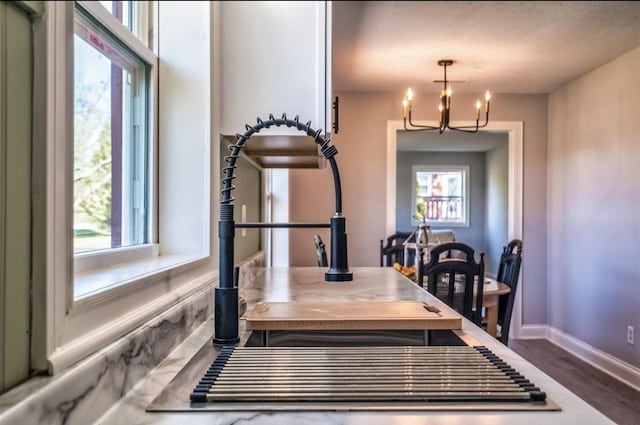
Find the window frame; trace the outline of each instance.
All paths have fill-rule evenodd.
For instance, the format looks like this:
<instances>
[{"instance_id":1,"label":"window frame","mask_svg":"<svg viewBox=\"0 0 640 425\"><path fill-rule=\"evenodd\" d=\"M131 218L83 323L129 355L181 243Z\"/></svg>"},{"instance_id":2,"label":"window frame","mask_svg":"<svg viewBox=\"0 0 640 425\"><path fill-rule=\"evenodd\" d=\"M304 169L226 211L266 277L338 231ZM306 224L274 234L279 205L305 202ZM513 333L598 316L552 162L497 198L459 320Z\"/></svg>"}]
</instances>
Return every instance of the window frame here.
<instances>
[{"instance_id":1,"label":"window frame","mask_svg":"<svg viewBox=\"0 0 640 425\"><path fill-rule=\"evenodd\" d=\"M470 189L470 167L467 165L432 165L418 164L412 166L411 207L411 222L413 226L423 223L415 219L415 214L417 197L416 190L418 172L436 173L449 172L462 172L462 187L463 198L462 202L463 218L461 221L442 220L442 221L426 220L426 224L433 227L440 227L444 226L449 227L469 227L470 225Z\"/></svg>"},{"instance_id":2,"label":"window frame","mask_svg":"<svg viewBox=\"0 0 640 425\"><path fill-rule=\"evenodd\" d=\"M114 259L94 255L76 274L73 249L73 63L74 9L76 1L47 2L43 21L34 26L37 39L35 56L42 59L35 65L36 96L34 122L35 137L43 139L34 155L34 207L32 341L31 360L33 370L48 370L51 375L63 370L194 294L211 290L217 277L216 251L213 220L217 211L215 204L217 184L210 181L217 169L215 148L211 150L213 127L220 120L212 114L211 85L220 86L212 77L212 5L208 2L197 3L191 8L182 8L172 2L152 2L154 27L152 35L153 53L165 59L154 61L153 83L158 94L160 76L164 74L163 103L153 94L151 104L156 118L150 128L153 135L153 178L156 182L151 202L156 215L154 221L155 240L163 241L135 254L130 247L114 250ZM113 280L111 289L74 301L74 280L79 275ZM164 51L158 47L158 24L164 22L169 47ZM96 1L103 12L97 12L100 19L115 20L123 29L127 29ZM194 23L187 28L180 26L181 19ZM187 158L176 162L176 151ZM182 89L188 80L190 91ZM159 190L164 199L157 198Z\"/></svg>"},{"instance_id":3,"label":"window frame","mask_svg":"<svg viewBox=\"0 0 640 425\"><path fill-rule=\"evenodd\" d=\"M150 25L145 24L141 19L137 20L137 34L133 34L129 28L119 20L99 2L89 1L75 1L73 10L74 26L76 18L76 7L81 8L113 35L116 39L141 58L149 67L149 82L148 114L146 123L150 164L149 187L149 220L148 224L149 243L126 247L114 248L101 251L86 252L74 254L74 275L71 287L71 299L67 298L67 310L77 306L96 304L130 289L124 286L137 284L135 273L128 273L122 270L118 275L112 277L104 273L105 270L118 269L119 265L129 261L148 261L158 256L159 252L157 225L156 225L158 213L156 200L158 180L155 154L158 145L157 128L157 94L159 90L158 79L158 58L155 52L144 44L140 38L157 26L157 20ZM148 18L148 8L153 4L145 1L138 4L139 8L135 16ZM73 85L68 93L73 100ZM87 289L92 286L98 288L93 291ZM80 297L74 295L79 292L85 295ZM73 56L73 45L67 47L72 49L70 56Z\"/></svg>"},{"instance_id":4,"label":"window frame","mask_svg":"<svg viewBox=\"0 0 640 425\"><path fill-rule=\"evenodd\" d=\"M146 36L154 25L147 25L142 17L149 18L148 8L152 5L146 1L137 3L136 20L136 26L137 34L133 34L130 30L102 5L98 2L76 1L77 7L82 9L84 14L90 16L112 34L114 38L138 56L149 67L148 96L146 119L144 126L144 137L148 151L147 155L149 170L148 219L146 223L149 243L105 249L98 251L89 251L74 253L74 267L77 274L96 268L115 266L123 262L123 252L135 259L150 258L158 255L157 233L155 224L157 220L157 208L153 207L156 194L157 182L157 174L153 166L153 153L157 147L157 133L155 124L157 120L157 109L154 105L158 91L158 80L157 75L158 59L155 53L143 43L143 39L149 40ZM113 282L106 287L117 286L117 282ZM74 10L74 19L87 20L87 18L77 18ZM88 292L81 287L81 293ZM84 286L81 281L79 286Z\"/></svg>"}]
</instances>

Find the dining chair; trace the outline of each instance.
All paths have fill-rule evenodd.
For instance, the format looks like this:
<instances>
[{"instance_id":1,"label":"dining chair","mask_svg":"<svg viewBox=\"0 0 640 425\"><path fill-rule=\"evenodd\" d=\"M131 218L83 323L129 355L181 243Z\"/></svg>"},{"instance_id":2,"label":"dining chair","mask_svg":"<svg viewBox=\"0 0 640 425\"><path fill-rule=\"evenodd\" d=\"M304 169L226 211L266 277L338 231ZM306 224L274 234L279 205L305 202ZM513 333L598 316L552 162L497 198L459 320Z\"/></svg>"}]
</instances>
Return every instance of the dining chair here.
<instances>
[{"instance_id":1,"label":"dining chair","mask_svg":"<svg viewBox=\"0 0 640 425\"><path fill-rule=\"evenodd\" d=\"M504 247L501 255L497 277L497 280L506 284L511 288L510 293L499 296L498 303L498 324L500 328L500 333L498 338L504 345L508 345L508 341L513 308L519 277L522 260L522 250L523 244L522 240L517 239L513 239Z\"/></svg>"},{"instance_id":2,"label":"dining chair","mask_svg":"<svg viewBox=\"0 0 640 425\"><path fill-rule=\"evenodd\" d=\"M468 319L480 326L482 321L483 286L484 280L484 253L481 253L479 263L475 259L475 250L470 246L461 242L447 242L436 246L431 249L429 262L424 267L423 272L419 273L418 283L423 287L424 282L420 281L423 277L427 282L427 290ZM446 258L452 250L464 254L453 258Z\"/></svg>"},{"instance_id":3,"label":"dining chair","mask_svg":"<svg viewBox=\"0 0 640 425\"><path fill-rule=\"evenodd\" d=\"M379 256L380 263L380 267L391 267L396 262L404 266L404 247L403 242L412 234L409 232L397 232L385 238L387 240L380 240L380 258Z\"/></svg>"},{"instance_id":4,"label":"dining chair","mask_svg":"<svg viewBox=\"0 0 640 425\"><path fill-rule=\"evenodd\" d=\"M315 249L318 267L328 267L328 261L326 252L325 245L320 236L316 234L314 237Z\"/></svg>"}]
</instances>

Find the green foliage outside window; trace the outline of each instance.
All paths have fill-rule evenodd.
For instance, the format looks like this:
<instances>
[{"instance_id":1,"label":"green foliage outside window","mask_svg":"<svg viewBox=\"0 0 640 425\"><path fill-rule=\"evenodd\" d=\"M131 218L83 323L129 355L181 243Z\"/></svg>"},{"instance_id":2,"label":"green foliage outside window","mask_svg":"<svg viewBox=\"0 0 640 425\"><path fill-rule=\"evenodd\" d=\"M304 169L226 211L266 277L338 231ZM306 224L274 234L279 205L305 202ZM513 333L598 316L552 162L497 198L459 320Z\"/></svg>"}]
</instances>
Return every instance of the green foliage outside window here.
<instances>
[{"instance_id":1,"label":"green foliage outside window","mask_svg":"<svg viewBox=\"0 0 640 425\"><path fill-rule=\"evenodd\" d=\"M111 191L112 185L111 122L110 67L104 65L107 60L83 41L76 37L76 62L74 92L74 231L76 237L109 236L111 232Z\"/></svg>"}]
</instances>

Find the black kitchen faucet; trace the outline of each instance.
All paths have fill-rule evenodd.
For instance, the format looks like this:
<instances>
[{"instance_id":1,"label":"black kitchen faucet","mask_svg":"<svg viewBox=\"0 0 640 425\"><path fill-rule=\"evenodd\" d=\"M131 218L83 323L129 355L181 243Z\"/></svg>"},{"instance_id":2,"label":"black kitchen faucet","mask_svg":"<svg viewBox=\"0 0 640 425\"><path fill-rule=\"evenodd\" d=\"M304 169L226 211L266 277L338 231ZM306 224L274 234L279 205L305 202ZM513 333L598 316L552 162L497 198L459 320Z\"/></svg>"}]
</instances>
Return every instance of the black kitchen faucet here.
<instances>
[{"instance_id":1,"label":"black kitchen faucet","mask_svg":"<svg viewBox=\"0 0 640 425\"><path fill-rule=\"evenodd\" d=\"M342 201L339 171L334 156L339 152L329 141L321 136L322 130L313 130L310 121L305 124L301 124L297 115L292 121L284 113L281 118L275 118L272 114L264 121L259 118L254 126L246 125L244 135L236 134L236 143L229 146L231 154L225 157L227 165L223 170L223 184L219 224L219 284L215 291L215 319L213 344L234 344L239 342L238 316L238 272L234 268L234 244L235 228L282 228L305 227L330 227L331 240L330 265L324 280L331 282L353 281L353 274L348 270L346 226L345 218L342 214ZM332 171L335 189L336 211L329 223L234 223L233 199L231 192L234 188L232 182L236 177L234 173L240 150L253 135L266 128L283 125L295 128L314 138L315 143L319 145L322 155L329 161Z\"/></svg>"}]
</instances>

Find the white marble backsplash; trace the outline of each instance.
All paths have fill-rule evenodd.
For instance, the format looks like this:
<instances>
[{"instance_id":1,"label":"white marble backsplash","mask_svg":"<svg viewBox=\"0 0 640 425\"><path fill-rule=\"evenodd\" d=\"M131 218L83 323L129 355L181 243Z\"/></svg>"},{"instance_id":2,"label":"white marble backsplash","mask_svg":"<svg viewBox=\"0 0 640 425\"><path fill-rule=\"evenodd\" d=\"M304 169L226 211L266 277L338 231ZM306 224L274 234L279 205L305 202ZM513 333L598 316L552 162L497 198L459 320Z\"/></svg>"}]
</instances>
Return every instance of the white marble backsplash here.
<instances>
[{"instance_id":1,"label":"white marble backsplash","mask_svg":"<svg viewBox=\"0 0 640 425\"><path fill-rule=\"evenodd\" d=\"M213 285L205 290L201 291L142 327L124 337L57 376L46 378L47 382L35 392L29 385L17 388L9 394L12 400L23 399L0 414L0 424L25 425L43 424L54 425L85 425L93 422L121 398L164 359L177 346L212 314L213 294Z\"/></svg>"},{"instance_id":2,"label":"white marble backsplash","mask_svg":"<svg viewBox=\"0 0 640 425\"><path fill-rule=\"evenodd\" d=\"M252 288L261 287L263 283L265 262L265 252L260 251L244 261L240 267L239 279L238 280L239 293L242 294L244 288Z\"/></svg>"},{"instance_id":3,"label":"white marble backsplash","mask_svg":"<svg viewBox=\"0 0 640 425\"><path fill-rule=\"evenodd\" d=\"M57 425L85 425L93 423L129 392L132 388L155 368L178 346L213 315L214 287L213 283L156 318L58 375L51 377L36 377L0 396L0 425L34 425L38 424ZM259 253L241 264L240 269L242 280L250 280L255 268L264 264L264 254Z\"/></svg>"}]
</instances>

